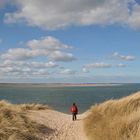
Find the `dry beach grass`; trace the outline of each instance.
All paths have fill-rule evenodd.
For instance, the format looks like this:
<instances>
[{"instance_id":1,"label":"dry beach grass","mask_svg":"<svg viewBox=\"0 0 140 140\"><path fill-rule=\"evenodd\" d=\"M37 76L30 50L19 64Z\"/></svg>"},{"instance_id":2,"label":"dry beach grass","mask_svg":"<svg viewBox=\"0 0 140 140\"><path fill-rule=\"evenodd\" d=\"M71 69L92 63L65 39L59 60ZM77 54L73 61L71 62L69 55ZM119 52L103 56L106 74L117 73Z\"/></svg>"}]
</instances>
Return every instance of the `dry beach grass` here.
<instances>
[{"instance_id":1,"label":"dry beach grass","mask_svg":"<svg viewBox=\"0 0 140 140\"><path fill-rule=\"evenodd\" d=\"M123 98L119 100L110 100L101 104L93 106L90 110L90 112L88 116L86 118L84 123L85 129L85 131L87 135L90 140L140 140L140 92L137 92L136 94L126 97Z\"/></svg>"},{"instance_id":2,"label":"dry beach grass","mask_svg":"<svg viewBox=\"0 0 140 140\"><path fill-rule=\"evenodd\" d=\"M40 139L42 136L44 132L45 134L44 130L46 130L50 129L45 126L32 121L27 117L27 112L25 111L31 110L35 110L46 109L49 107L38 104L16 105L14 105L9 103L5 101L0 101L0 140L33 140Z\"/></svg>"}]
</instances>

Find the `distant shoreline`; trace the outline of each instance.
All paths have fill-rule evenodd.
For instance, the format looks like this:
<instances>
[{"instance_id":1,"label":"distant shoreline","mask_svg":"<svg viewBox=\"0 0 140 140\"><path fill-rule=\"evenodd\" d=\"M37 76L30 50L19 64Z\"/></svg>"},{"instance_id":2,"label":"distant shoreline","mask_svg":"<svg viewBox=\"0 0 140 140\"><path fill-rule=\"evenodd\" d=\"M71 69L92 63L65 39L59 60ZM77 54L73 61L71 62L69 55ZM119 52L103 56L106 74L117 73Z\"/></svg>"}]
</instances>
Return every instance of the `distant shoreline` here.
<instances>
[{"instance_id":1,"label":"distant shoreline","mask_svg":"<svg viewBox=\"0 0 140 140\"><path fill-rule=\"evenodd\" d=\"M99 86L97 87L102 86L115 86L124 85L121 83L0 83L0 87L95 87Z\"/></svg>"},{"instance_id":2,"label":"distant shoreline","mask_svg":"<svg viewBox=\"0 0 140 140\"><path fill-rule=\"evenodd\" d=\"M83 84L65 84L62 86L69 87L91 87L104 86L113 86L116 85L114 86L119 85L123 85L121 84L87 84L81 83Z\"/></svg>"}]
</instances>

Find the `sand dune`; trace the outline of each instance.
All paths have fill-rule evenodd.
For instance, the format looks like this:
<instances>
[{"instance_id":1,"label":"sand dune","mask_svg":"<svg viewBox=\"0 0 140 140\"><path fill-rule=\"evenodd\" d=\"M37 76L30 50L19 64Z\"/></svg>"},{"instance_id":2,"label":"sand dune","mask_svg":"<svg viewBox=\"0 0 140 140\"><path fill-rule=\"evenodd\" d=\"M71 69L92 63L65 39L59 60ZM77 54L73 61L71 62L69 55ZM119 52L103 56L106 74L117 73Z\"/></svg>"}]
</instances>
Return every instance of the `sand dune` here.
<instances>
[{"instance_id":1,"label":"sand dune","mask_svg":"<svg viewBox=\"0 0 140 140\"><path fill-rule=\"evenodd\" d=\"M77 121L72 121L71 116L72 115L69 115L55 111L51 110L43 110L41 111L31 111L29 114L30 119L41 124L45 125L55 131L46 134L46 136L44 136L44 140L87 140L87 138L84 132L83 127L83 120L86 115L87 114L78 115L78 117Z\"/></svg>"},{"instance_id":2,"label":"sand dune","mask_svg":"<svg viewBox=\"0 0 140 140\"><path fill-rule=\"evenodd\" d=\"M138 92L130 96L125 97L119 100L110 100L100 104L93 106L88 112L78 115L77 121L72 121L72 116L67 114L62 113L51 109L47 106L36 104L14 105L4 101L0 101L0 140L59 140L89 140L87 139L94 140L140 140L140 92Z\"/></svg>"},{"instance_id":3,"label":"sand dune","mask_svg":"<svg viewBox=\"0 0 140 140\"><path fill-rule=\"evenodd\" d=\"M137 93L123 98L118 100L110 100L100 104L94 106L90 109L90 113L89 114L86 118L84 122L85 127L85 131L87 135L90 140L140 140L140 92L137 92Z\"/></svg>"},{"instance_id":4,"label":"sand dune","mask_svg":"<svg viewBox=\"0 0 140 140\"><path fill-rule=\"evenodd\" d=\"M0 101L0 140L87 140L83 128L83 119L85 118L86 114L78 115L78 117L77 121L72 121L72 116L67 114L62 113L51 109L47 106L46 106L39 104L29 104L15 105L5 101Z\"/></svg>"}]
</instances>

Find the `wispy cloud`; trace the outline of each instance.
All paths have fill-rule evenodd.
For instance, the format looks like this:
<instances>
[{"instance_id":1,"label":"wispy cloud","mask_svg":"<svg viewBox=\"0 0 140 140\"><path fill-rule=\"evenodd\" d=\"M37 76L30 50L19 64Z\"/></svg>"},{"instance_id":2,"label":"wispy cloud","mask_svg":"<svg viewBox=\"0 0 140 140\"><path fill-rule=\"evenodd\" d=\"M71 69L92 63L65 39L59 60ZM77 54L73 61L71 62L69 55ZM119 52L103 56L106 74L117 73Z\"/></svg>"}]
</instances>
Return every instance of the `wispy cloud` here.
<instances>
[{"instance_id":1,"label":"wispy cloud","mask_svg":"<svg viewBox=\"0 0 140 140\"><path fill-rule=\"evenodd\" d=\"M114 52L112 56L113 58L127 61L132 61L136 59L134 56L128 55L122 55L117 52Z\"/></svg>"},{"instance_id":2,"label":"wispy cloud","mask_svg":"<svg viewBox=\"0 0 140 140\"><path fill-rule=\"evenodd\" d=\"M124 64L120 64L122 63L115 65L119 68L123 68L127 66Z\"/></svg>"},{"instance_id":3,"label":"wispy cloud","mask_svg":"<svg viewBox=\"0 0 140 140\"><path fill-rule=\"evenodd\" d=\"M105 63L101 62L102 63L97 63L87 64L83 67L82 72L87 73L91 71L92 69L103 68L109 68L113 66L110 64Z\"/></svg>"},{"instance_id":4,"label":"wispy cloud","mask_svg":"<svg viewBox=\"0 0 140 140\"><path fill-rule=\"evenodd\" d=\"M75 0L71 0L61 1L55 0L51 1L47 0L23 0L25 1L19 0L15 0L17 1L14 1L16 5L18 10L12 13L6 13L5 16L5 22L9 23L24 22L31 26L37 26L48 30L52 30L60 28L63 28L72 25L84 25L107 25L114 24L127 25L135 28L140 27L140 21L138 17L140 16L140 5L134 0ZM131 5L131 9L130 10L129 5Z\"/></svg>"},{"instance_id":5,"label":"wispy cloud","mask_svg":"<svg viewBox=\"0 0 140 140\"><path fill-rule=\"evenodd\" d=\"M76 73L76 71L71 69L65 69L61 71L60 74L68 75L72 75Z\"/></svg>"}]
</instances>

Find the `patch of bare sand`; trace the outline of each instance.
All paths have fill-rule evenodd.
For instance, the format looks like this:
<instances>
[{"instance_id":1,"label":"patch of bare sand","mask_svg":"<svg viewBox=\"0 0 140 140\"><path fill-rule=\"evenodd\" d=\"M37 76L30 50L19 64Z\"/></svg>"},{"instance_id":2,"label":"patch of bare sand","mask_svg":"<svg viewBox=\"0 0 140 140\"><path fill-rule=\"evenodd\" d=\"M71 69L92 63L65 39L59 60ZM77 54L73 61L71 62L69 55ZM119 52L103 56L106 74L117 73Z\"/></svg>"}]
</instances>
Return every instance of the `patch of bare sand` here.
<instances>
[{"instance_id":1,"label":"patch of bare sand","mask_svg":"<svg viewBox=\"0 0 140 140\"><path fill-rule=\"evenodd\" d=\"M54 130L55 131L53 131L46 133L46 136L44 136L44 140L87 140L87 138L84 131L83 126L83 120L86 115L86 114L77 115L77 119L76 121L72 121L72 116L59 112L52 110L45 110L41 111L33 111L29 112L29 116L32 120L45 125L50 128Z\"/></svg>"}]
</instances>

